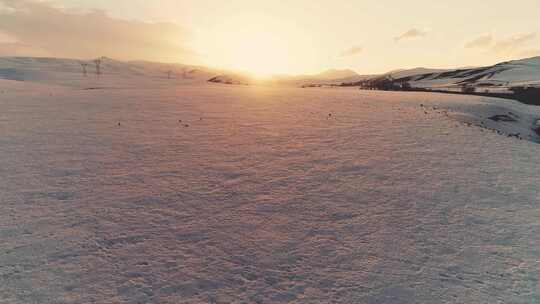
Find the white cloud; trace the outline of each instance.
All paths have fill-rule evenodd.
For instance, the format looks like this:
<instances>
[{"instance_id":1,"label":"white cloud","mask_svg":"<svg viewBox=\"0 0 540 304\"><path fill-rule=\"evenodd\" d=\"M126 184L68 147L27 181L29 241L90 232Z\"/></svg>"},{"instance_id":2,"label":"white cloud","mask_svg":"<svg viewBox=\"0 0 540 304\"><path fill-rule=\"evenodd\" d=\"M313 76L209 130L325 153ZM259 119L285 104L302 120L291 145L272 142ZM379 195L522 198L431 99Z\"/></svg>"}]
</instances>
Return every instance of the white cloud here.
<instances>
[{"instance_id":1,"label":"white cloud","mask_svg":"<svg viewBox=\"0 0 540 304\"><path fill-rule=\"evenodd\" d=\"M478 37L465 44L465 48L476 48L485 50L492 53L504 56L518 56L522 57L535 56L531 54L538 54L537 49L531 48L529 44L534 41L537 35L533 32L529 33L519 34L500 39L497 39L490 34Z\"/></svg>"},{"instance_id":2,"label":"white cloud","mask_svg":"<svg viewBox=\"0 0 540 304\"><path fill-rule=\"evenodd\" d=\"M507 54L515 53L517 51L521 51L524 45L528 42L536 38L536 33L530 33L524 34L515 35L511 37L497 41L493 47L493 50L498 53Z\"/></svg>"},{"instance_id":3,"label":"white cloud","mask_svg":"<svg viewBox=\"0 0 540 304\"><path fill-rule=\"evenodd\" d=\"M494 41L493 37L491 34L487 34L474 39L471 41L466 43L465 47L468 48L483 48L488 47L492 45Z\"/></svg>"},{"instance_id":4,"label":"white cloud","mask_svg":"<svg viewBox=\"0 0 540 304\"><path fill-rule=\"evenodd\" d=\"M398 41L411 39L420 38L425 36L429 33L427 32L429 31L420 29L414 28L409 30L394 38L394 39L397 43Z\"/></svg>"}]
</instances>

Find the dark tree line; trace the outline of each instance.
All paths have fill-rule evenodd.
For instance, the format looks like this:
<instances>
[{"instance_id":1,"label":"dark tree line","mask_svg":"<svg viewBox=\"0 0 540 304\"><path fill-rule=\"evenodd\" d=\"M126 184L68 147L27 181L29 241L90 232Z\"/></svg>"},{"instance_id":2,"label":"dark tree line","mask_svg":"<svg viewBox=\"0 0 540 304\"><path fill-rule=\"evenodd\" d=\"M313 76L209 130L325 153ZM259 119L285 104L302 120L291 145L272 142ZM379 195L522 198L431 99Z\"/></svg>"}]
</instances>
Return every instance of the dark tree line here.
<instances>
[{"instance_id":1,"label":"dark tree line","mask_svg":"<svg viewBox=\"0 0 540 304\"><path fill-rule=\"evenodd\" d=\"M348 83L343 83L339 86L356 86L362 89L371 90L396 91L409 91L413 90L409 82L400 80L396 80L389 76L385 77L382 77L364 80L356 82Z\"/></svg>"},{"instance_id":2,"label":"dark tree line","mask_svg":"<svg viewBox=\"0 0 540 304\"><path fill-rule=\"evenodd\" d=\"M412 87L410 83L405 79L394 79L389 76L374 78L356 82L344 83L338 85L344 87L353 86L368 90L397 91L423 91L458 94L476 95L502 98L518 100L523 103L534 105L540 105L540 87L532 86L516 86L508 88L509 92L507 93L485 91L481 92L477 91L478 87L471 83L464 83L459 86L459 91L452 91L440 89L431 89Z\"/></svg>"},{"instance_id":3,"label":"dark tree line","mask_svg":"<svg viewBox=\"0 0 540 304\"><path fill-rule=\"evenodd\" d=\"M540 87L521 86L517 86L515 87L511 87L509 91L513 92L513 96L515 99L527 104L538 105L540 105Z\"/></svg>"}]
</instances>

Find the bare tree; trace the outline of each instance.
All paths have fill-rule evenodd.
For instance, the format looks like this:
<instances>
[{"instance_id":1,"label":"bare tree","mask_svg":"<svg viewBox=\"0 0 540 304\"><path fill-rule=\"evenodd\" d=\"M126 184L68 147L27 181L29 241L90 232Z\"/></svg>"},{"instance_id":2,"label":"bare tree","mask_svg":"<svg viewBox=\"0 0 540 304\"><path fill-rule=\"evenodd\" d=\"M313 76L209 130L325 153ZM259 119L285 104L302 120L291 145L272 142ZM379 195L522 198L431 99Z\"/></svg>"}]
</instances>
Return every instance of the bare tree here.
<instances>
[{"instance_id":1,"label":"bare tree","mask_svg":"<svg viewBox=\"0 0 540 304\"><path fill-rule=\"evenodd\" d=\"M167 75L168 79L171 79L172 73L172 72L170 69L168 72L167 70Z\"/></svg>"},{"instance_id":2,"label":"bare tree","mask_svg":"<svg viewBox=\"0 0 540 304\"><path fill-rule=\"evenodd\" d=\"M87 69L88 63L84 62L81 62L80 64L82 68L83 76L86 77L87 77Z\"/></svg>"}]
</instances>

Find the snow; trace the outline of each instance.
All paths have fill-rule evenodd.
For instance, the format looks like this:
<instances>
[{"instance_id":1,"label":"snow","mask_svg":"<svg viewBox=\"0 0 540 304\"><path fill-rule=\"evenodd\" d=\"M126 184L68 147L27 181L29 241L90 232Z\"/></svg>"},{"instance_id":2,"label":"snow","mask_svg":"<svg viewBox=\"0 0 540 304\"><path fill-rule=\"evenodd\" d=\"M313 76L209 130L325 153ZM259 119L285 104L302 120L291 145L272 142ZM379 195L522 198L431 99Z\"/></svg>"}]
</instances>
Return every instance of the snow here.
<instances>
[{"instance_id":1,"label":"snow","mask_svg":"<svg viewBox=\"0 0 540 304\"><path fill-rule=\"evenodd\" d=\"M445 69L439 69L419 68L415 68L413 69L409 69L392 71L384 75L392 76L391 77L395 79L396 79L413 76L434 73L432 74L446 72L451 70Z\"/></svg>"},{"instance_id":2,"label":"snow","mask_svg":"<svg viewBox=\"0 0 540 304\"><path fill-rule=\"evenodd\" d=\"M62 74L57 81L21 82L0 79L0 303L534 303L540 301L540 196L539 147L530 128L540 116L540 109L500 99L441 94L363 91L352 89L308 89L227 85L114 77L61 82ZM515 114L516 122L495 122L488 117L509 112ZM520 130L526 141L499 135L486 128L509 132ZM491 125L480 129L480 122Z\"/></svg>"},{"instance_id":3,"label":"snow","mask_svg":"<svg viewBox=\"0 0 540 304\"><path fill-rule=\"evenodd\" d=\"M454 70L421 72L423 69L406 71L406 73L393 78L413 77L411 83L413 87L440 89L449 89L461 86L464 82L475 85L480 89L484 88L494 92L505 92L509 87L516 86L540 86L540 57L523 59L500 63L489 67Z\"/></svg>"},{"instance_id":4,"label":"snow","mask_svg":"<svg viewBox=\"0 0 540 304\"><path fill-rule=\"evenodd\" d=\"M57 85L76 87L94 87L98 86L119 87L131 87L142 83L146 86L154 86L165 81L168 86L171 82L179 84L204 82L222 72L206 68L188 65L159 63L140 61L125 62L104 57L100 58L102 74L98 83L94 60L83 60L56 58L10 57L0 57L0 79L27 81ZM87 64L87 77L83 77L83 70L81 63ZM170 80L168 74L169 70L171 74Z\"/></svg>"},{"instance_id":5,"label":"snow","mask_svg":"<svg viewBox=\"0 0 540 304\"><path fill-rule=\"evenodd\" d=\"M353 82L363 80L372 76L361 76L350 70L340 70L332 69L316 75L275 75L267 77L259 78L244 72L219 70L204 67L170 63L160 63L144 61L122 61L101 57L103 75L115 76L104 82L125 86L131 86L135 83L159 82L166 78L170 85L171 80L168 76L168 72L171 71L171 77L177 84L200 83L210 80L218 83L241 84L258 84L299 87L303 85L316 83L333 84L339 84L345 82ZM82 60L58 58L10 57L0 57L0 79L27 81L60 85L80 86L92 83L95 78L96 69L94 60ZM83 69L80 63L87 64L88 77L83 77Z\"/></svg>"}]
</instances>

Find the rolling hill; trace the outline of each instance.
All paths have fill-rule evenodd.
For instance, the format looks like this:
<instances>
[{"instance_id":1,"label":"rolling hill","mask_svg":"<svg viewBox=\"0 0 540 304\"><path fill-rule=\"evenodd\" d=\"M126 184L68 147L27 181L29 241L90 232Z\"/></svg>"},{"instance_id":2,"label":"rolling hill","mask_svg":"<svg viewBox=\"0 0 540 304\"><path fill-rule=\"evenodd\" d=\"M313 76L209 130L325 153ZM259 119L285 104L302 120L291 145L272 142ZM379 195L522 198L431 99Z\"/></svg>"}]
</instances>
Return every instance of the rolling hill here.
<instances>
[{"instance_id":1,"label":"rolling hill","mask_svg":"<svg viewBox=\"0 0 540 304\"><path fill-rule=\"evenodd\" d=\"M409 82L412 87L420 88L439 89L445 89L449 90L458 89L465 85L473 86L478 90L484 90L496 92L500 92L505 91L514 86L540 86L540 57L535 57L524 59L504 62L491 66L475 68L435 71L427 71L418 70L419 74L414 72L403 75L394 76L394 81L403 82Z\"/></svg>"}]
</instances>

